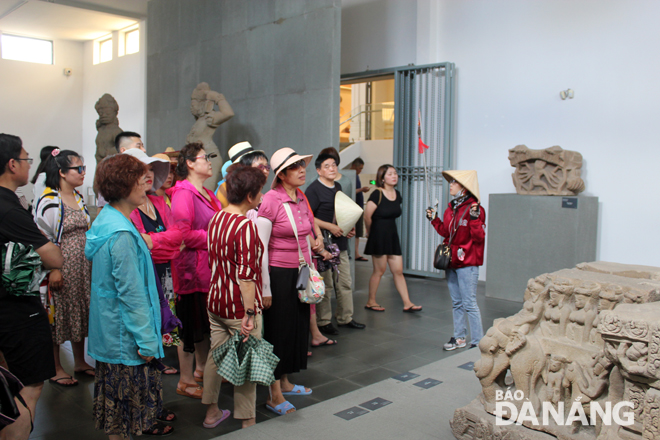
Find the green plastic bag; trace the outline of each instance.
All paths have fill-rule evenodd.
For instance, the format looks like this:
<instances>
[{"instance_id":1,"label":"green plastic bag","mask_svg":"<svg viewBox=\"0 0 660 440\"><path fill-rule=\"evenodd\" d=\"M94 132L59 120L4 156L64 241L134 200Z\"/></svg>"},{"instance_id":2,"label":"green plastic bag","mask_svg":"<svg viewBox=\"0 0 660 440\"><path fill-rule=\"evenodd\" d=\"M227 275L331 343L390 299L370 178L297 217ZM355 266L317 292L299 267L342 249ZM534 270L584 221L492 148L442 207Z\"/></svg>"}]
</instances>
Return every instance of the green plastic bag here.
<instances>
[{"instance_id":1,"label":"green plastic bag","mask_svg":"<svg viewBox=\"0 0 660 440\"><path fill-rule=\"evenodd\" d=\"M272 352L273 346L265 340L256 338L251 335L245 343L241 342L244 337L236 330L233 335L222 345L213 350L212 356L218 368L217 373L235 386L240 386L247 382L251 382L266 386L270 385L275 382L274 371L279 361L278 357Z\"/></svg>"},{"instance_id":2,"label":"green plastic bag","mask_svg":"<svg viewBox=\"0 0 660 440\"><path fill-rule=\"evenodd\" d=\"M2 262L2 284L7 293L17 296L39 296L39 286L46 274L41 270L42 264L41 258L31 245L26 246L20 243L8 242L2 248L1 260Z\"/></svg>"}]
</instances>

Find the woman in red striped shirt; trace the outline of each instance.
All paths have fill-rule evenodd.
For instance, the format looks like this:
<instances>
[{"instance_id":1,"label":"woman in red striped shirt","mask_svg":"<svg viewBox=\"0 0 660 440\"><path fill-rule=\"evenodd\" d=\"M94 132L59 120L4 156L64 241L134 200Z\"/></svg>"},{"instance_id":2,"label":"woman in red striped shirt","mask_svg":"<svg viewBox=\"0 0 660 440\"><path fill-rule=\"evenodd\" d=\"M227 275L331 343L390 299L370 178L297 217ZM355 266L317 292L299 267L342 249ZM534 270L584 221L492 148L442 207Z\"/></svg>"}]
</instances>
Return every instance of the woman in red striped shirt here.
<instances>
[{"instance_id":1,"label":"woman in red striped shirt","mask_svg":"<svg viewBox=\"0 0 660 440\"><path fill-rule=\"evenodd\" d=\"M228 417L230 412L219 408L217 404L222 379L217 373L217 367L212 357L213 350L225 343L232 333L239 330L246 339L250 334L257 338L261 338L261 316L262 304L261 261L263 249L255 223L246 217L247 210L256 208L261 200L261 190L266 181L266 176L259 168L241 167L228 174L226 182L228 206L214 215L209 224L207 239L211 272L211 280L208 298L208 311L211 329L211 346L204 373L204 389L201 402L208 405L206 416L203 424L204 428L213 428ZM255 424L256 408L256 384L248 382L234 389L234 418L242 420L242 428Z\"/></svg>"}]
</instances>

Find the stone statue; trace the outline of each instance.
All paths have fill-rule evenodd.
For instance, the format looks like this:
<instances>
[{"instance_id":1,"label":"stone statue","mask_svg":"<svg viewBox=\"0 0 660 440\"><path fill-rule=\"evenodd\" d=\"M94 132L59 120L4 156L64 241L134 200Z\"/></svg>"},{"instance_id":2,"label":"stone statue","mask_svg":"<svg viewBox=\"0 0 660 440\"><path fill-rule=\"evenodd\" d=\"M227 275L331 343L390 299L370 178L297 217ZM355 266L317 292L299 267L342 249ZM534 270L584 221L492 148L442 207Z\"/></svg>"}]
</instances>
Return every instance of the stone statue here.
<instances>
[{"instance_id":1,"label":"stone statue","mask_svg":"<svg viewBox=\"0 0 660 440\"><path fill-rule=\"evenodd\" d=\"M216 158L212 159L213 171L214 174L212 182L208 183L210 189L215 190L217 181L221 171L221 167L223 162L217 147L213 140L213 136L216 130L220 125L233 117L234 113L231 107L222 94L211 90L207 82L202 82L192 91L190 111L196 120L186 138L186 143L191 143L198 142L203 144L206 153L210 153L214 152L218 154Z\"/></svg>"},{"instance_id":2,"label":"stone statue","mask_svg":"<svg viewBox=\"0 0 660 440\"><path fill-rule=\"evenodd\" d=\"M542 150L532 150L523 145L519 145L509 150L509 159L511 166L516 169L512 176L514 185L518 194L531 195L576 195L585 190L585 184L581 177L582 155L574 151L564 150L560 147L556 146Z\"/></svg>"},{"instance_id":3,"label":"stone statue","mask_svg":"<svg viewBox=\"0 0 660 440\"><path fill-rule=\"evenodd\" d=\"M112 95L106 93L95 103L95 108L99 116L96 122L96 126L98 133L96 139L96 151L95 156L97 164L101 162L106 156L117 154L114 142L117 135L123 131L119 126L118 118L117 117L119 108L117 103Z\"/></svg>"},{"instance_id":4,"label":"stone statue","mask_svg":"<svg viewBox=\"0 0 660 440\"><path fill-rule=\"evenodd\" d=\"M473 367L482 387L482 393L468 405L456 410L451 424L455 437L460 440L546 439L548 434L563 440L599 440L660 439L660 300L660 268L600 262L582 263L573 269L565 269L529 280L522 310L511 317L496 320L479 343L481 357ZM563 422L552 418L546 423L534 423L528 419L519 424L505 425L497 422L496 416L506 419L532 411L541 421L541 413L551 407ZM606 413L599 412L620 403L630 403L631 408L623 407L621 418L632 417L630 424L605 423ZM583 417L573 417L576 403L583 412ZM502 408L503 401L511 406Z\"/></svg>"}]
</instances>

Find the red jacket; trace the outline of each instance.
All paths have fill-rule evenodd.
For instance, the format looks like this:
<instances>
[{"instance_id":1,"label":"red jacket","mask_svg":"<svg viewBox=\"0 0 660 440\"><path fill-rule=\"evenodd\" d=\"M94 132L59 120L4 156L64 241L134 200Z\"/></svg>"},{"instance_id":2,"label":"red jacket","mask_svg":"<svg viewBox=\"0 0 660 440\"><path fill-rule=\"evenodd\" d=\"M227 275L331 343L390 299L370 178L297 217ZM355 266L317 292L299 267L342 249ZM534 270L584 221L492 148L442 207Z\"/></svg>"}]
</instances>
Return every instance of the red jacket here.
<instances>
[{"instance_id":1,"label":"red jacket","mask_svg":"<svg viewBox=\"0 0 660 440\"><path fill-rule=\"evenodd\" d=\"M454 269L471 266L479 266L483 265L485 238L485 212L484 208L480 206L480 216L476 219L472 219L469 212L471 205L478 202L474 197L470 196L453 211L450 203L443 216L443 221L438 217L434 219L431 223L438 233L443 236L445 244L449 243L450 231L456 231L451 244L452 258L450 267ZM459 258L459 248L464 253L463 258ZM460 225L454 224L460 221Z\"/></svg>"}]
</instances>

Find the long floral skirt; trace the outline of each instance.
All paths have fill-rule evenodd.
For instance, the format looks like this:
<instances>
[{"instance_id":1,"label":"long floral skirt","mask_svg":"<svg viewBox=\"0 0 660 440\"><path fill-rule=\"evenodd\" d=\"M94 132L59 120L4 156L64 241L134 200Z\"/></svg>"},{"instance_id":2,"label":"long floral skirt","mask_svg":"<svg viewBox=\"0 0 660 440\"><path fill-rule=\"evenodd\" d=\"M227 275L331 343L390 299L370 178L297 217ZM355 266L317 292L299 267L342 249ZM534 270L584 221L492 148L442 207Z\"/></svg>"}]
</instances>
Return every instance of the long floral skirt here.
<instances>
[{"instance_id":1,"label":"long floral skirt","mask_svg":"<svg viewBox=\"0 0 660 440\"><path fill-rule=\"evenodd\" d=\"M121 435L127 438L131 435L141 435L143 431L153 427L162 408L162 384L161 373L150 364L131 366L120 364L111 364L97 361L96 369L93 412L96 423L96 429L102 429L108 435Z\"/></svg>"}]
</instances>

